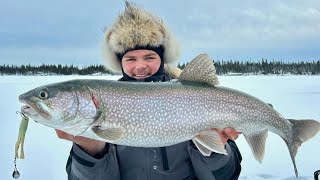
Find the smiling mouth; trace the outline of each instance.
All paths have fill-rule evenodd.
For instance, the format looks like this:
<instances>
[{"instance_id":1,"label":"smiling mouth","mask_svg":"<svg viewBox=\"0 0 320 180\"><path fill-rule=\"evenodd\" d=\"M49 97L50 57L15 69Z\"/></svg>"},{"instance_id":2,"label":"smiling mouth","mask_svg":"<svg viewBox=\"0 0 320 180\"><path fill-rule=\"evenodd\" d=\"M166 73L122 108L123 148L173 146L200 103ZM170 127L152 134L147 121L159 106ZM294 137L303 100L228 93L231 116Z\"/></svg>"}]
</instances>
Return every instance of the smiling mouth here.
<instances>
[{"instance_id":1,"label":"smiling mouth","mask_svg":"<svg viewBox=\"0 0 320 180\"><path fill-rule=\"evenodd\" d=\"M138 79L140 79L150 77L150 75L146 75L142 74L139 75L140 74L133 76Z\"/></svg>"}]
</instances>

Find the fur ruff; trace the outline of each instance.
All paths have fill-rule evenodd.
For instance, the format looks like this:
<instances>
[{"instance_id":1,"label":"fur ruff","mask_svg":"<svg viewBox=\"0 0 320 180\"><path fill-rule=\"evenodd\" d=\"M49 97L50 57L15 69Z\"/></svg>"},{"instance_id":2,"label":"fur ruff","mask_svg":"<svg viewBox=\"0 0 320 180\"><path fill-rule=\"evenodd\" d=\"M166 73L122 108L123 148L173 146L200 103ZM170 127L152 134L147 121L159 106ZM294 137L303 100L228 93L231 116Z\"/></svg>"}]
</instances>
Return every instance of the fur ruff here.
<instances>
[{"instance_id":1,"label":"fur ruff","mask_svg":"<svg viewBox=\"0 0 320 180\"><path fill-rule=\"evenodd\" d=\"M131 4L126 1L126 6L124 12L120 13L118 17L112 26L106 30L104 36L104 40L102 52L103 54L105 67L110 70L116 72L121 72L121 65L115 53L123 53L137 46L147 46L158 47L162 45L164 48L164 54L163 59L165 64L174 65L177 59L180 54L180 49L179 45L166 26L163 21L159 17L155 16L147 11L135 6Z\"/></svg>"}]
</instances>

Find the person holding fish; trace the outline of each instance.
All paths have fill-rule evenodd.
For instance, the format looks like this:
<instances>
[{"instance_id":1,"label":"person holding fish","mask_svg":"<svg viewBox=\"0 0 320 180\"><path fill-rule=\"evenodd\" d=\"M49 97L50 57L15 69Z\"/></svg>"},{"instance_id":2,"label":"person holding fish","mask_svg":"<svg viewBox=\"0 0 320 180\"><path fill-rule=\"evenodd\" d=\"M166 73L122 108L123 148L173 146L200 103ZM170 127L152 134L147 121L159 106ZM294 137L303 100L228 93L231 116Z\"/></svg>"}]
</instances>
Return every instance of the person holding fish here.
<instances>
[{"instance_id":1,"label":"person holding fish","mask_svg":"<svg viewBox=\"0 0 320 180\"><path fill-rule=\"evenodd\" d=\"M205 156L198 150L197 145L192 140L173 145L164 147L136 147L117 145L79 136L74 136L56 129L57 137L74 142L66 167L68 175L68 179L108 180L119 179L127 180L136 179L141 180L145 179L160 180L164 179L169 180L178 180L186 179L190 180L199 179L201 180L218 179L238 179L241 169L241 164L242 157L234 141L233 140L237 139L239 133L232 128L227 128L223 129L211 129L211 131L218 133L221 141L224 145L227 155L212 152L211 155ZM105 63L107 68L116 72L122 72L123 76L119 81L140 82L161 82L168 81L179 76L180 70L169 66L178 58L179 52L179 46L174 39L161 19L144 10L126 2L125 10L119 16L113 25L105 32L103 53L105 57Z\"/></svg>"}]
</instances>

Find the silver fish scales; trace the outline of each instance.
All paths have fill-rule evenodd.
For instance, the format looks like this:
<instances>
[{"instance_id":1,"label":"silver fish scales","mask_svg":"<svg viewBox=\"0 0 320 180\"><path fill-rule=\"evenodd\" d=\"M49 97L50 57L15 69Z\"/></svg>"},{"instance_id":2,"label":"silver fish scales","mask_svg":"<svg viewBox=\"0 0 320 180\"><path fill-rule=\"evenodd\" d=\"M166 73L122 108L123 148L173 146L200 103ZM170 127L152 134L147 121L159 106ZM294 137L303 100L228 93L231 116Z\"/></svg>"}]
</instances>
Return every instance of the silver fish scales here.
<instances>
[{"instance_id":1,"label":"silver fish scales","mask_svg":"<svg viewBox=\"0 0 320 180\"><path fill-rule=\"evenodd\" d=\"M206 55L202 54L193 59L180 75L178 81L146 83L138 82L123 82L103 80L74 80L38 87L19 96L19 100L27 105L22 107L22 111L33 119L43 124L72 134L117 144L142 147L159 147L172 145L188 140L192 140L203 155L208 156L213 152L227 154L217 132L209 129L232 127L244 135L252 150L255 159L261 162L263 158L266 140L268 131L276 133L286 142L293 162L296 177L298 174L295 163L295 158L299 145L316 135L320 129L320 123L315 120L295 120L283 118L276 110L257 98L245 93L229 88L218 86L218 81L212 61Z\"/></svg>"}]
</instances>

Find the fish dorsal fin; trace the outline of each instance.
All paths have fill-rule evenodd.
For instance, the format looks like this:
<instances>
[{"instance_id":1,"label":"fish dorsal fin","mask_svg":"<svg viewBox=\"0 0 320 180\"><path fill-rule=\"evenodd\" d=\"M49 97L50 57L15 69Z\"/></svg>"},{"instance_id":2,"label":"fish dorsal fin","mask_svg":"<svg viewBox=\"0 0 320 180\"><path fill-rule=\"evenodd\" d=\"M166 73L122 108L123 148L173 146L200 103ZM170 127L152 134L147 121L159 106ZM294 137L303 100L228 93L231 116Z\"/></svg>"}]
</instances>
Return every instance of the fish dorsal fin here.
<instances>
[{"instance_id":1,"label":"fish dorsal fin","mask_svg":"<svg viewBox=\"0 0 320 180\"><path fill-rule=\"evenodd\" d=\"M207 54L201 54L197 56L184 68L184 69L181 73L178 79L181 81L190 81L204 83L212 85L217 85L219 84L218 79L216 75L216 70L212 61Z\"/></svg>"}]
</instances>

